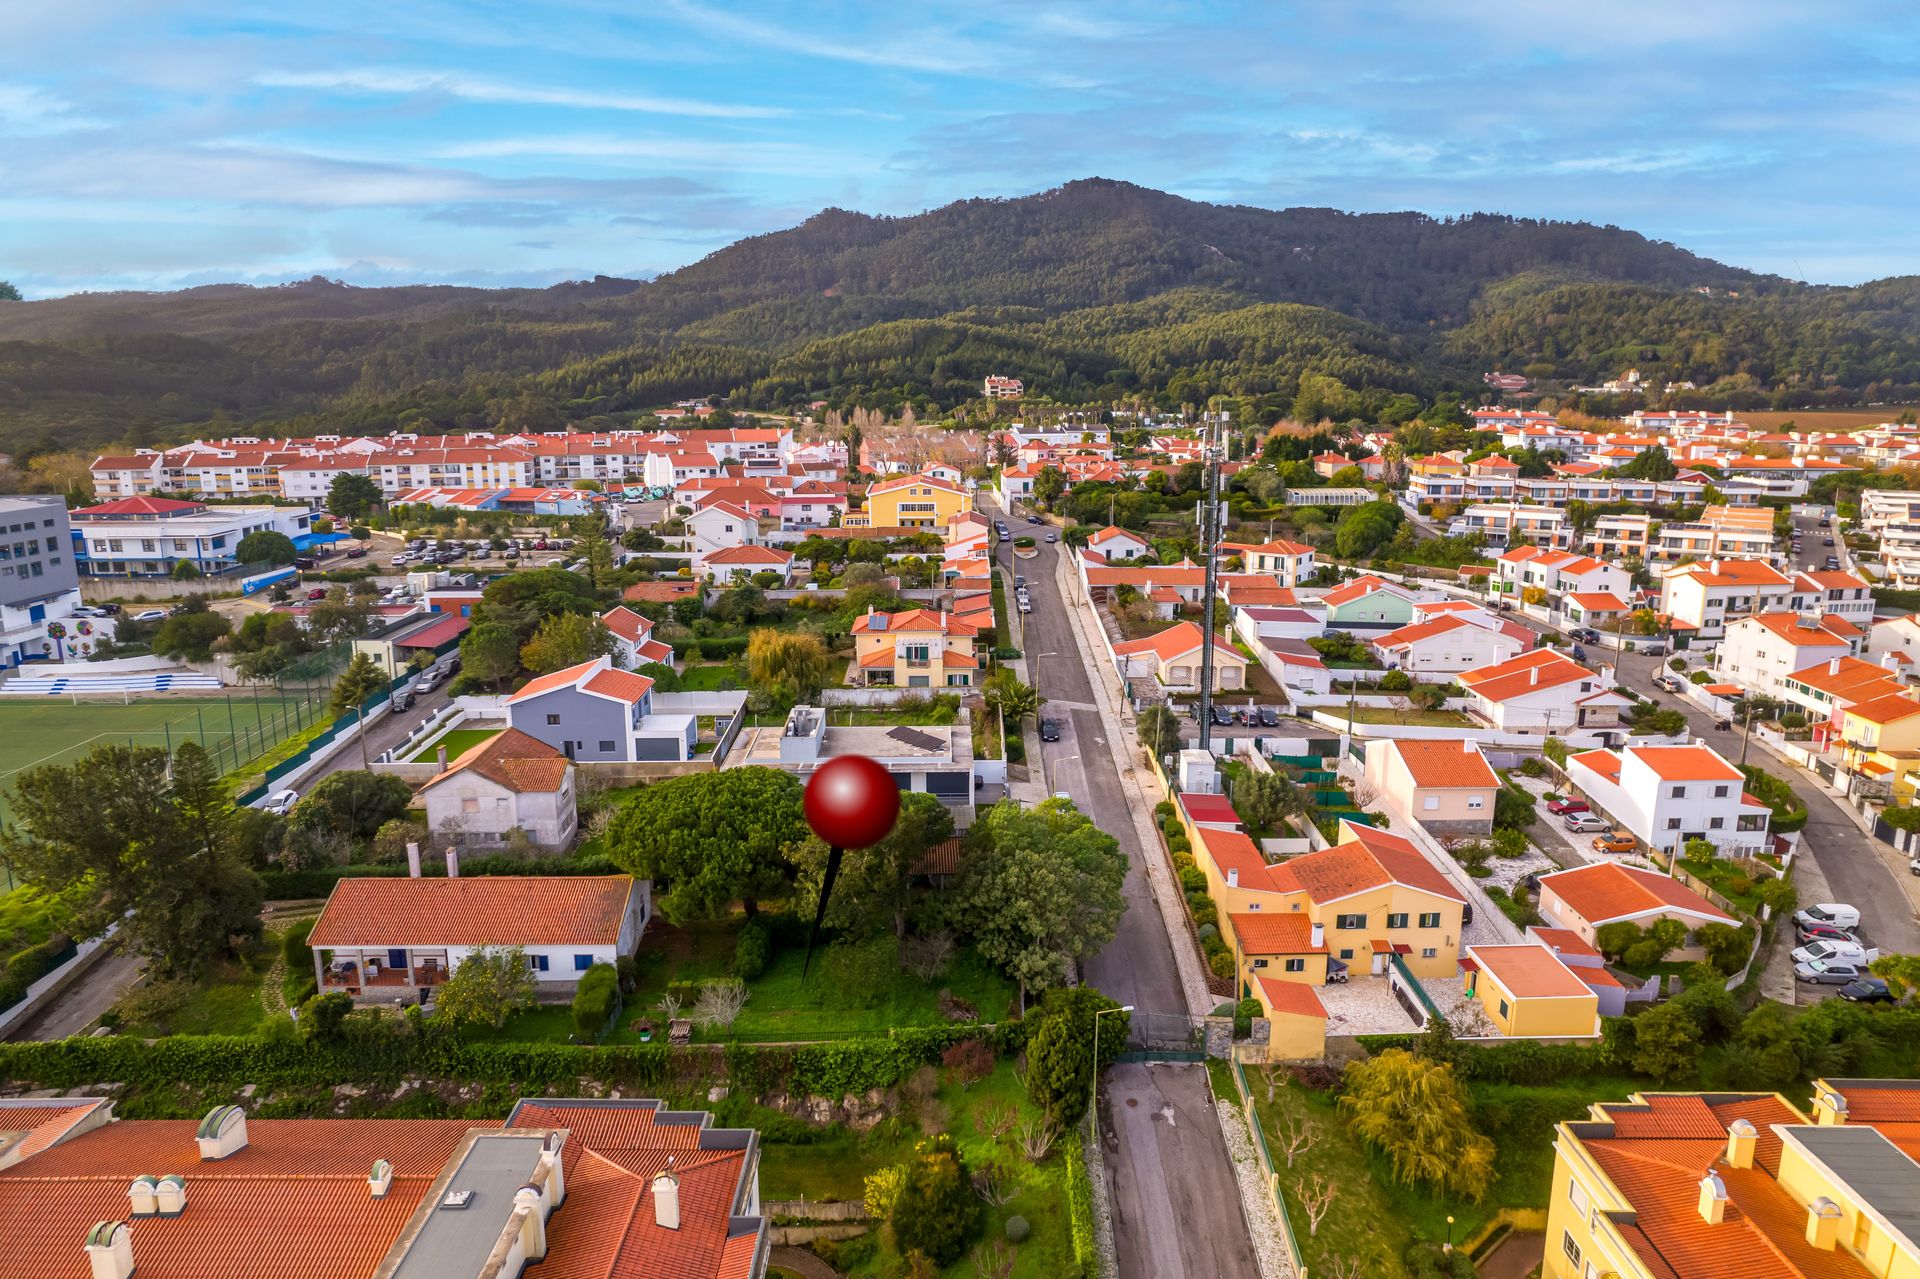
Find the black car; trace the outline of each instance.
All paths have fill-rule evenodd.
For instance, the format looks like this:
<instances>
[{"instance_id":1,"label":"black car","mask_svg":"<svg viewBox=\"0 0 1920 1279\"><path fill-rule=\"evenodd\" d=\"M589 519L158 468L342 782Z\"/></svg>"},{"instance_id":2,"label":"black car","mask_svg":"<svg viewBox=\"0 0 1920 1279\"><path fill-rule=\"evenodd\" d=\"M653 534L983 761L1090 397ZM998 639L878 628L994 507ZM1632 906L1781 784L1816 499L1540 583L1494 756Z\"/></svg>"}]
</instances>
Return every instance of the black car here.
<instances>
[{"instance_id":1,"label":"black car","mask_svg":"<svg viewBox=\"0 0 1920 1279\"><path fill-rule=\"evenodd\" d=\"M1261 725L1267 727L1277 727L1281 721L1277 708L1270 706L1264 706L1259 709L1259 716Z\"/></svg>"},{"instance_id":2,"label":"black car","mask_svg":"<svg viewBox=\"0 0 1920 1279\"><path fill-rule=\"evenodd\" d=\"M1212 723L1217 726L1230 726L1233 722L1232 712L1227 708L1215 703L1211 708Z\"/></svg>"},{"instance_id":3,"label":"black car","mask_svg":"<svg viewBox=\"0 0 1920 1279\"><path fill-rule=\"evenodd\" d=\"M1035 515L1028 515L1027 522L1031 525L1038 525L1044 522L1041 516Z\"/></svg>"},{"instance_id":4,"label":"black car","mask_svg":"<svg viewBox=\"0 0 1920 1279\"><path fill-rule=\"evenodd\" d=\"M1039 729L1041 740L1045 742L1058 742L1061 736L1058 721L1052 719L1044 718L1040 721Z\"/></svg>"},{"instance_id":5,"label":"black car","mask_svg":"<svg viewBox=\"0 0 1920 1279\"><path fill-rule=\"evenodd\" d=\"M1895 1002L1885 980L1875 977L1864 977L1843 986L1836 992L1840 997L1855 1002Z\"/></svg>"}]
</instances>

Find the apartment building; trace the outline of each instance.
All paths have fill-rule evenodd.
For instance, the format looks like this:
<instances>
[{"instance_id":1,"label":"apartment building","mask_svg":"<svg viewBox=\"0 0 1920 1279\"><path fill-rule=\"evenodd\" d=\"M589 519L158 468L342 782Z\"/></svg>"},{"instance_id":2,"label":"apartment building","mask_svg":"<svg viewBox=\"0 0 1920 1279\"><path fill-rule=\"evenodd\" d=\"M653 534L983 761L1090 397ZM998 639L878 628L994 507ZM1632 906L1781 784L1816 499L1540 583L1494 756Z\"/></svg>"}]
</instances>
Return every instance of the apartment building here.
<instances>
[{"instance_id":1,"label":"apartment building","mask_svg":"<svg viewBox=\"0 0 1920 1279\"><path fill-rule=\"evenodd\" d=\"M283 533L300 549L310 541L311 510L293 506L219 506L155 497L138 497L111 501L75 510L70 515L77 571L81 577L168 577L181 562L191 563L204 577L230 573L243 567L236 554L239 543L252 533L266 531Z\"/></svg>"},{"instance_id":2,"label":"apartment building","mask_svg":"<svg viewBox=\"0 0 1920 1279\"><path fill-rule=\"evenodd\" d=\"M1807 1114L1776 1093L1636 1093L1624 1102L1596 1102L1585 1118L1556 1124L1543 1279L1667 1279L1738 1275L1739 1279L1900 1279L1920 1272L1920 1227L1912 1207L1920 1198L1920 1149L1911 1120L1920 1101L1920 1088L1912 1080L1815 1079Z\"/></svg>"},{"instance_id":3,"label":"apartment building","mask_svg":"<svg viewBox=\"0 0 1920 1279\"><path fill-rule=\"evenodd\" d=\"M1920 525L1888 525L1880 530L1879 558L1891 584L1898 589L1911 589L1920 584Z\"/></svg>"},{"instance_id":4,"label":"apartment building","mask_svg":"<svg viewBox=\"0 0 1920 1279\"><path fill-rule=\"evenodd\" d=\"M1651 539L1648 560L1669 563L1688 558L1695 560L1748 560L1771 562L1776 553L1772 509L1726 506L1709 506L1698 523L1665 523Z\"/></svg>"},{"instance_id":5,"label":"apartment building","mask_svg":"<svg viewBox=\"0 0 1920 1279\"><path fill-rule=\"evenodd\" d=\"M1660 611L1704 641L1723 638L1728 623L1740 617L1787 610L1793 591L1793 580L1765 563L1756 560L1718 559L1672 567L1661 579Z\"/></svg>"},{"instance_id":6,"label":"apartment building","mask_svg":"<svg viewBox=\"0 0 1920 1279\"><path fill-rule=\"evenodd\" d=\"M80 604L76 550L65 502L59 496L0 495L0 663L11 669L25 662L80 656L92 645L88 637L69 633L68 621Z\"/></svg>"},{"instance_id":7,"label":"apartment building","mask_svg":"<svg viewBox=\"0 0 1920 1279\"><path fill-rule=\"evenodd\" d=\"M1868 532L1879 533L1892 528L1920 526L1920 492L1898 489L1867 488L1860 493L1860 526Z\"/></svg>"},{"instance_id":8,"label":"apartment building","mask_svg":"<svg viewBox=\"0 0 1920 1279\"><path fill-rule=\"evenodd\" d=\"M970 507L970 496L959 483L922 472L918 474L883 479L868 488L861 511L845 518L842 523L878 527L941 529L954 517Z\"/></svg>"},{"instance_id":9,"label":"apartment building","mask_svg":"<svg viewBox=\"0 0 1920 1279\"><path fill-rule=\"evenodd\" d=\"M1708 839L1727 857L1754 853L1766 848L1771 809L1744 791L1744 777L1736 767L1707 745L1641 746L1583 752L1567 759L1567 772L1572 785L1648 848L1673 851L1693 839Z\"/></svg>"},{"instance_id":10,"label":"apartment building","mask_svg":"<svg viewBox=\"0 0 1920 1279\"><path fill-rule=\"evenodd\" d=\"M1651 541L1650 529L1653 522L1649 515L1609 514L1596 519L1587 534L1587 544L1594 556L1613 561L1635 559L1645 562L1649 556Z\"/></svg>"},{"instance_id":11,"label":"apartment building","mask_svg":"<svg viewBox=\"0 0 1920 1279\"><path fill-rule=\"evenodd\" d=\"M1495 564L1497 580L1503 593L1519 598L1529 587L1546 591L1548 607L1559 609L1561 598L1571 593L1607 593L1622 598L1631 591L1631 575L1619 567L1585 555L1533 546L1522 546L1503 553Z\"/></svg>"},{"instance_id":12,"label":"apartment building","mask_svg":"<svg viewBox=\"0 0 1920 1279\"><path fill-rule=\"evenodd\" d=\"M1471 505L1449 524L1448 533L1458 536L1479 534L1489 547L1504 547L1522 538L1538 546L1564 546L1570 537L1566 511L1550 507L1513 504Z\"/></svg>"},{"instance_id":13,"label":"apartment building","mask_svg":"<svg viewBox=\"0 0 1920 1279\"><path fill-rule=\"evenodd\" d=\"M767 1272L771 1238L759 1195L759 1135L752 1129L715 1129L705 1111L673 1111L654 1099L523 1098L501 1119L260 1119L237 1105L217 1105L201 1121L116 1119L110 1098L0 1099L0 1220L7 1221L6 1273L50 1279L252 1279L285 1272L309 1279L520 1279L521 1275L670 1275L680 1279L756 1279Z\"/></svg>"},{"instance_id":14,"label":"apartment building","mask_svg":"<svg viewBox=\"0 0 1920 1279\"><path fill-rule=\"evenodd\" d=\"M1858 656L1866 635L1855 625L1839 615L1819 615L1782 611L1737 619L1726 627L1725 637L1714 654L1717 671L1751 691L1775 697L1784 697L1789 675L1834 659Z\"/></svg>"},{"instance_id":15,"label":"apartment building","mask_svg":"<svg viewBox=\"0 0 1920 1279\"><path fill-rule=\"evenodd\" d=\"M918 609L900 613L870 612L855 620L851 629L856 648L850 680L864 687L963 688L973 686L980 669L974 646L978 628L951 613Z\"/></svg>"}]
</instances>

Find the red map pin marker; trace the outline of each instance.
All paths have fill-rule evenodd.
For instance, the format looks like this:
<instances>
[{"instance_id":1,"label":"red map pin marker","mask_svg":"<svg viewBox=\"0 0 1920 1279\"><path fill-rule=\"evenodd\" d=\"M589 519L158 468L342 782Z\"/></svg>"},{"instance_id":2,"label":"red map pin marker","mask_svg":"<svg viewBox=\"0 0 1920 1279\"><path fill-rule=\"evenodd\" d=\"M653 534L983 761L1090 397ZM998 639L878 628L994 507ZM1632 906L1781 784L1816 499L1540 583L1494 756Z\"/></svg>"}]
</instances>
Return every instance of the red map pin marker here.
<instances>
[{"instance_id":1,"label":"red map pin marker","mask_svg":"<svg viewBox=\"0 0 1920 1279\"><path fill-rule=\"evenodd\" d=\"M805 789L803 810L808 826L830 849L803 967L805 977L845 849L866 847L880 842L891 832L900 810L900 789L891 775L870 757L847 755L832 758L813 772Z\"/></svg>"}]
</instances>

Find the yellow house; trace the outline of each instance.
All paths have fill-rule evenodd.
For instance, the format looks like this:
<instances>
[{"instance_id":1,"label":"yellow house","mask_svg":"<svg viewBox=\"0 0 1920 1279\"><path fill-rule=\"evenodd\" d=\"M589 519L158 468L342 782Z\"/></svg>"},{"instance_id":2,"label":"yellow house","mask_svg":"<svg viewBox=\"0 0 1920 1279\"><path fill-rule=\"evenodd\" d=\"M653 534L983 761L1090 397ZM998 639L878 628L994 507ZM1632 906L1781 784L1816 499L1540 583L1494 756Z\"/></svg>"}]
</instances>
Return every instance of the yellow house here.
<instances>
[{"instance_id":1,"label":"yellow house","mask_svg":"<svg viewBox=\"0 0 1920 1279\"><path fill-rule=\"evenodd\" d=\"M870 612L854 621L851 632L857 646L849 681L862 686L930 688L971 688L980 665L973 649L978 627L951 614L923 608L896 613Z\"/></svg>"},{"instance_id":2,"label":"yellow house","mask_svg":"<svg viewBox=\"0 0 1920 1279\"><path fill-rule=\"evenodd\" d=\"M1737 1277L1741 1279L1913 1279L1920 1274L1919 1177L1914 1116L1920 1113L1920 1081L1815 1080L1811 1118L1775 1093L1636 1094L1625 1102L1595 1102L1586 1118L1557 1124L1543 1275L1548 1279Z\"/></svg>"},{"instance_id":3,"label":"yellow house","mask_svg":"<svg viewBox=\"0 0 1920 1279\"><path fill-rule=\"evenodd\" d=\"M1515 945L1469 946L1461 962L1464 991L1477 998L1489 1019L1502 1035L1539 1038L1592 1037L1599 1031L1598 995L1545 946L1531 943Z\"/></svg>"},{"instance_id":4,"label":"yellow house","mask_svg":"<svg viewBox=\"0 0 1920 1279\"><path fill-rule=\"evenodd\" d=\"M1346 822L1346 843L1269 866L1244 834L1202 829L1194 850L1220 913L1223 940L1233 948L1245 996L1262 976L1324 985L1326 970L1336 962L1350 969L1359 964L1376 977L1385 973L1395 953L1417 977L1452 977L1457 971L1464 897L1410 842L1398 836Z\"/></svg>"},{"instance_id":5,"label":"yellow house","mask_svg":"<svg viewBox=\"0 0 1920 1279\"><path fill-rule=\"evenodd\" d=\"M1841 738L1845 767L1862 781L1864 792L1884 794L1895 806L1911 805L1915 800L1916 774L1920 774L1920 701L1901 693L1890 693L1844 706L1841 712Z\"/></svg>"},{"instance_id":6,"label":"yellow house","mask_svg":"<svg viewBox=\"0 0 1920 1279\"><path fill-rule=\"evenodd\" d=\"M960 484L927 473L892 477L875 482L867 491L861 513L868 526L940 529L970 506L969 495Z\"/></svg>"},{"instance_id":7,"label":"yellow house","mask_svg":"<svg viewBox=\"0 0 1920 1279\"><path fill-rule=\"evenodd\" d=\"M1467 472L1467 464L1459 458L1441 454L1434 454L1413 461L1408 464L1410 474L1418 476L1464 476Z\"/></svg>"},{"instance_id":8,"label":"yellow house","mask_svg":"<svg viewBox=\"0 0 1920 1279\"><path fill-rule=\"evenodd\" d=\"M1255 995L1271 1025L1267 1060L1301 1061L1319 1059L1325 1055L1327 1013L1313 987L1303 983L1263 978L1254 984Z\"/></svg>"},{"instance_id":9,"label":"yellow house","mask_svg":"<svg viewBox=\"0 0 1920 1279\"><path fill-rule=\"evenodd\" d=\"M1379 739L1365 745L1365 778L1386 802L1436 836L1490 835L1500 781L1474 741Z\"/></svg>"}]
</instances>

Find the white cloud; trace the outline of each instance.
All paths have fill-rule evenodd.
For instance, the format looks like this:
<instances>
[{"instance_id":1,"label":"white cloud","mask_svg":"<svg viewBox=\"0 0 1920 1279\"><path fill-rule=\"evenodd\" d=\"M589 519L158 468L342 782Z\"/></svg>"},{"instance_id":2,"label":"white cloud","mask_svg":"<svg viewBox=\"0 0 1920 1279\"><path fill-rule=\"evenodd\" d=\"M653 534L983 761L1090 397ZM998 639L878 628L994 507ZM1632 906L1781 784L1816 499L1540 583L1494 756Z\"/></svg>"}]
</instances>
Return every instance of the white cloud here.
<instances>
[{"instance_id":1,"label":"white cloud","mask_svg":"<svg viewBox=\"0 0 1920 1279\"><path fill-rule=\"evenodd\" d=\"M451 72L374 68L308 72L270 71L255 77L255 83L272 88L305 88L402 96L443 95L469 101L516 105L537 105L729 119L765 118L792 115L790 109L743 104L706 102L688 99L515 84Z\"/></svg>"},{"instance_id":2,"label":"white cloud","mask_svg":"<svg viewBox=\"0 0 1920 1279\"><path fill-rule=\"evenodd\" d=\"M827 168L844 170L850 162L844 157L830 156L804 144L781 142L729 142L689 138L640 137L606 134L512 136L458 143L439 149L436 159L495 159L513 157L550 157L671 164L686 169L809 175Z\"/></svg>"},{"instance_id":3,"label":"white cloud","mask_svg":"<svg viewBox=\"0 0 1920 1279\"><path fill-rule=\"evenodd\" d=\"M17 83L0 82L0 132L15 135L47 135L106 128L105 122L79 114L71 103L35 86Z\"/></svg>"}]
</instances>

